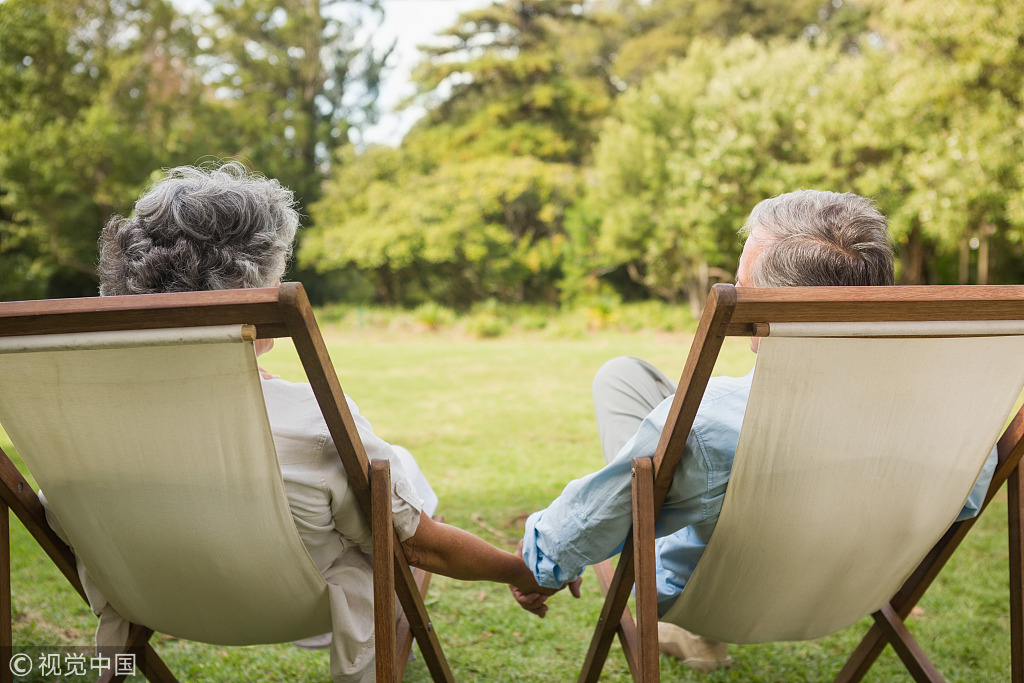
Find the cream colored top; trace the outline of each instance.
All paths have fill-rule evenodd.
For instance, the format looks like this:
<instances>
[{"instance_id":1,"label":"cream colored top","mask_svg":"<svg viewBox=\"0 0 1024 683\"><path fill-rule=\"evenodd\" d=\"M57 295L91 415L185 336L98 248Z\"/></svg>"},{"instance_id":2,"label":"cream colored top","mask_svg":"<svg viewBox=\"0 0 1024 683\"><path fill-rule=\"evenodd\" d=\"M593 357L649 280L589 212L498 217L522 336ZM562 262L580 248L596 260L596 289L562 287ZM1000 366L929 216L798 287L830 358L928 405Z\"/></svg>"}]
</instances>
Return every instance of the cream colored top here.
<instances>
[{"instance_id":1,"label":"cream colored top","mask_svg":"<svg viewBox=\"0 0 1024 683\"><path fill-rule=\"evenodd\" d=\"M328 585L334 634L331 656L332 677L336 680L372 680L374 660L371 541L370 525L361 513L339 457L310 386L276 379L262 382L269 419L291 513L303 543ZM403 448L390 445L377 436L354 402L346 396L359 435L369 459L384 458L391 461L393 518L399 539L404 541L416 532L422 510L432 515L437 505L437 498L409 452Z\"/></svg>"},{"instance_id":2,"label":"cream colored top","mask_svg":"<svg viewBox=\"0 0 1024 683\"><path fill-rule=\"evenodd\" d=\"M372 548L369 523L365 521L349 486L347 477L310 385L275 379L262 381L262 386L275 447L280 465L291 512L300 536L316 565L323 573L338 556L357 549L369 554ZM353 401L346 396L359 435L369 459L383 458L391 461L392 505L395 526L400 540L404 541L415 533L425 504L429 515L436 509L437 499L409 452L403 448L391 446L376 435Z\"/></svg>"}]
</instances>

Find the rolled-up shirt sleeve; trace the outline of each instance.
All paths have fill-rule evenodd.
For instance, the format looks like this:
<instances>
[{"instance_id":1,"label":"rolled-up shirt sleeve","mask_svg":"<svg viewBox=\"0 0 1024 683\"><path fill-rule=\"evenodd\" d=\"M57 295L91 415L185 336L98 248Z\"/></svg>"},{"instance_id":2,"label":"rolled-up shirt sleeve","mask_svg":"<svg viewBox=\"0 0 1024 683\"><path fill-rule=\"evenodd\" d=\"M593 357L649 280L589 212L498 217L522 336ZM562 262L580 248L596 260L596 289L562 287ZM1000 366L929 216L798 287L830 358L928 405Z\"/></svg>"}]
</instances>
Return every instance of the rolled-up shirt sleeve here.
<instances>
[{"instance_id":1,"label":"rolled-up shirt sleeve","mask_svg":"<svg viewBox=\"0 0 1024 683\"><path fill-rule=\"evenodd\" d=\"M356 426L359 437L364 447L368 460L385 459L389 461L392 493L392 506L393 522L400 541L405 541L415 533L419 524L421 512L424 508L424 502L421 491L425 485L429 491L428 495L434 495L425 480L418 484L406 471L406 465L402 456L408 452L386 442L375 434L370 423L360 412L356 403L346 396L349 408ZM422 478L418 468L412 474Z\"/></svg>"},{"instance_id":2,"label":"rolled-up shirt sleeve","mask_svg":"<svg viewBox=\"0 0 1024 683\"><path fill-rule=\"evenodd\" d=\"M557 588L577 578L587 566L609 558L620 552L632 521L631 494L631 470L633 457L653 457L671 403L669 399L654 410L641 424L636 433L613 460L600 470L569 483L548 508L534 513L526 521L523 548L524 560L542 587Z\"/></svg>"}]
</instances>

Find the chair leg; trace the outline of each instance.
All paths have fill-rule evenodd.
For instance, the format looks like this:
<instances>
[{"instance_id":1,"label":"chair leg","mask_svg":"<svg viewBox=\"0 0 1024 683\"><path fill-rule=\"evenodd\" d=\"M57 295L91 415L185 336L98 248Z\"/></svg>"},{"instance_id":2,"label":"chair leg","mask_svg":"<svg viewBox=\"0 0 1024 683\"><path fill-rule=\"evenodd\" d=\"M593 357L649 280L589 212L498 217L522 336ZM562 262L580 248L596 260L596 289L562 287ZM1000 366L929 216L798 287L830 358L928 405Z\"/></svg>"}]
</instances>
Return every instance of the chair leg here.
<instances>
[{"instance_id":1,"label":"chair leg","mask_svg":"<svg viewBox=\"0 0 1024 683\"><path fill-rule=\"evenodd\" d=\"M892 644L898 654L907 666L906 660L896 645L900 641L893 628L885 628L886 620L884 614L880 611L872 615L876 621L869 629L834 680L834 683L857 683L862 680L888 644ZM891 608L893 617L902 623L899 612L890 603L887 607ZM912 604L907 606L905 611L909 613L913 606Z\"/></svg>"},{"instance_id":2,"label":"chair leg","mask_svg":"<svg viewBox=\"0 0 1024 683\"><path fill-rule=\"evenodd\" d=\"M623 612L617 629L617 633L626 661L634 680L638 679L640 675L638 664L639 643L636 625L628 606ZM615 569L610 559L592 566L603 595L607 596Z\"/></svg>"},{"instance_id":3,"label":"chair leg","mask_svg":"<svg viewBox=\"0 0 1024 683\"><path fill-rule=\"evenodd\" d=\"M372 506L371 533L373 538L375 558L395 558L396 562L381 562L385 567L383 571L375 562L374 573L375 633L376 647L376 681L402 681L414 639L414 631L404 604L396 624L395 613L396 571L410 571L408 564L402 565L397 560L391 505L389 462L377 458L371 462L370 478ZM435 681L451 681L452 677L432 630L431 624L427 620L426 637L420 639L420 649ZM411 600L422 622L426 614L422 609L422 597L426 592L433 574L415 568L411 572L416 594Z\"/></svg>"},{"instance_id":4,"label":"chair leg","mask_svg":"<svg viewBox=\"0 0 1024 683\"><path fill-rule=\"evenodd\" d=\"M394 565L391 559L394 554L394 542L395 536L392 518L391 499L391 484L389 462L383 459L374 459L370 466L371 506L372 513L371 526L374 561L373 581L375 638L376 680L380 683L391 683L399 680L396 676L396 627Z\"/></svg>"},{"instance_id":5,"label":"chair leg","mask_svg":"<svg viewBox=\"0 0 1024 683\"><path fill-rule=\"evenodd\" d=\"M876 624L871 626L834 680L834 683L857 683L861 681L883 650L886 643L879 626Z\"/></svg>"},{"instance_id":6,"label":"chair leg","mask_svg":"<svg viewBox=\"0 0 1024 683\"><path fill-rule=\"evenodd\" d=\"M873 615L876 623L885 635L912 676L919 683L938 683L944 680L907 628L902 620L889 603Z\"/></svg>"},{"instance_id":7,"label":"chair leg","mask_svg":"<svg viewBox=\"0 0 1024 683\"><path fill-rule=\"evenodd\" d=\"M152 683L179 683L179 682L149 642L145 647L140 668L144 676Z\"/></svg>"},{"instance_id":8,"label":"chair leg","mask_svg":"<svg viewBox=\"0 0 1024 683\"><path fill-rule=\"evenodd\" d=\"M130 628L128 639L120 654L142 653L141 659L135 659L133 668L138 668L151 683L179 683L177 679L152 647L150 640L153 634L152 629L133 623ZM129 672L119 673L113 662L111 666L97 679L97 683L123 683Z\"/></svg>"},{"instance_id":9,"label":"chair leg","mask_svg":"<svg viewBox=\"0 0 1024 683\"><path fill-rule=\"evenodd\" d=\"M1011 683L1024 683L1024 526L1021 521L1024 516L1024 488L1021 484L1020 468L1016 467L1007 479L1009 544L1010 617L1011 639Z\"/></svg>"},{"instance_id":10,"label":"chair leg","mask_svg":"<svg viewBox=\"0 0 1024 683\"><path fill-rule=\"evenodd\" d=\"M405 671L412 652L412 647L415 640L411 630L408 618L402 609L396 627L396 680L403 680ZM433 574L415 567L412 571L414 580L421 595L425 597Z\"/></svg>"},{"instance_id":11,"label":"chair leg","mask_svg":"<svg viewBox=\"0 0 1024 683\"><path fill-rule=\"evenodd\" d=\"M576 683L597 683L614 637L620 626L627 608L630 589L633 585L635 565L633 561L633 529L627 535L619 561L607 589L607 594L580 673ZM634 651L639 652L639 646Z\"/></svg>"},{"instance_id":12,"label":"chair leg","mask_svg":"<svg viewBox=\"0 0 1024 683\"><path fill-rule=\"evenodd\" d=\"M451 671L424 604L423 596L400 544L394 544L393 559L395 580L394 589L402 609L407 625L415 640L433 681L440 682L454 683L454 677ZM405 652L409 652L409 647L402 647Z\"/></svg>"},{"instance_id":13,"label":"chair leg","mask_svg":"<svg viewBox=\"0 0 1024 683\"><path fill-rule=\"evenodd\" d=\"M4 452L0 448L0 499L12 511L83 599L87 599L77 572L75 559L71 550L49 527L41 501L22 474Z\"/></svg>"},{"instance_id":14,"label":"chair leg","mask_svg":"<svg viewBox=\"0 0 1024 683\"><path fill-rule=\"evenodd\" d=\"M422 596L401 547L396 545L394 556L396 579L395 588L404 613L408 619L408 626L419 646L419 650L430 673L432 680L453 683L454 678L424 605Z\"/></svg>"},{"instance_id":15,"label":"chair leg","mask_svg":"<svg viewBox=\"0 0 1024 683\"><path fill-rule=\"evenodd\" d=\"M410 658L414 638L408 617L402 608L396 627L397 652L396 673L398 680L403 680L405 671ZM421 598L426 598L433 573L415 567L411 572ZM434 515L433 520L440 523L444 521L444 517L440 515Z\"/></svg>"},{"instance_id":16,"label":"chair leg","mask_svg":"<svg viewBox=\"0 0 1024 683\"><path fill-rule=\"evenodd\" d=\"M8 663L13 655L13 646L11 576L10 539L9 507L4 503L0 503L0 560L0 651L3 655L0 662L0 683L13 683L13 674Z\"/></svg>"},{"instance_id":17,"label":"chair leg","mask_svg":"<svg viewBox=\"0 0 1024 683\"><path fill-rule=\"evenodd\" d=\"M655 535L654 531L655 517L653 497L654 485L653 463L650 458L640 458L632 460L632 506L634 537L635 591L639 644L639 683L657 683L660 679L656 582Z\"/></svg>"},{"instance_id":18,"label":"chair leg","mask_svg":"<svg viewBox=\"0 0 1024 683\"><path fill-rule=\"evenodd\" d=\"M35 540L82 598L87 601L77 570L74 556L71 550L49 527L41 501L21 473L6 454L0 449L0 509L2 515L0 534L0 648L6 648L5 652L13 652L13 635L11 625L12 602L11 598L10 567L9 511L13 511ZM142 631L134 631L145 627L134 627L129 636L129 646L143 651L143 658L137 664L146 678L154 683L179 683L155 650L148 643L151 631L137 642L132 641L133 636L141 636ZM0 666L0 683L10 680L11 673L8 666Z\"/></svg>"}]
</instances>

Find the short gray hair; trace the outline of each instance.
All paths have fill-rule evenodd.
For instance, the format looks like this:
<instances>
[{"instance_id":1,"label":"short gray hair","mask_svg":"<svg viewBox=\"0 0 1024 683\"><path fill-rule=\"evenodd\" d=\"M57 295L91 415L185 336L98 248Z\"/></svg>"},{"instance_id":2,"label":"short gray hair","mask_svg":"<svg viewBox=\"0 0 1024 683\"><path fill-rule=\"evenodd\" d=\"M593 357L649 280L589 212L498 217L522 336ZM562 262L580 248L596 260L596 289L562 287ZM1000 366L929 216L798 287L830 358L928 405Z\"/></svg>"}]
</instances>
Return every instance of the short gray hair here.
<instances>
[{"instance_id":1,"label":"short gray hair","mask_svg":"<svg viewBox=\"0 0 1024 683\"><path fill-rule=\"evenodd\" d=\"M100 292L102 296L263 287L272 286L284 273L299 223L293 193L276 181L250 172L236 161L211 169L187 166L170 169L141 196L130 219L115 215L105 226L100 237Z\"/></svg>"},{"instance_id":2,"label":"short gray hair","mask_svg":"<svg viewBox=\"0 0 1024 683\"><path fill-rule=\"evenodd\" d=\"M894 255L886 218L871 201L856 194L809 190L800 190L764 200L754 208L741 232L746 235L757 232L756 239L764 244L761 252L750 267L749 285L763 287L798 286L873 286L894 284Z\"/></svg>"}]
</instances>

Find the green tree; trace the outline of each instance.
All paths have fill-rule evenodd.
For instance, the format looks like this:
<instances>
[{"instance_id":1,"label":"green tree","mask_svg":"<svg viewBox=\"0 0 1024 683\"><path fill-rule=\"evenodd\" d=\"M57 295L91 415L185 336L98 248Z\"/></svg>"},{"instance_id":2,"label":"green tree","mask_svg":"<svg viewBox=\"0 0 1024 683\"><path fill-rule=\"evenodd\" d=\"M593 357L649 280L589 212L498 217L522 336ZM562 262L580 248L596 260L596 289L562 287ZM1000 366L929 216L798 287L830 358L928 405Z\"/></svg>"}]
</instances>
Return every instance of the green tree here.
<instances>
[{"instance_id":1,"label":"green tree","mask_svg":"<svg viewBox=\"0 0 1024 683\"><path fill-rule=\"evenodd\" d=\"M579 224L573 234L577 258L583 260L592 276L623 272L653 295L672 301L685 299L697 313L713 280L731 280L740 249L737 234L752 206L763 198L801 187L832 189L847 182L844 169L835 165L842 152L829 147L848 136L860 121L849 95L849 84L860 76L859 59L832 48L816 48L804 42L767 46L748 37L724 45L700 40L691 45L689 56L622 95L615 115L606 124L595 152L595 166L584 207L593 220Z\"/></svg>"},{"instance_id":2,"label":"green tree","mask_svg":"<svg viewBox=\"0 0 1024 683\"><path fill-rule=\"evenodd\" d=\"M354 266L372 278L380 301L407 303L432 298L457 307L490 297L508 301L555 300L566 246L562 215L580 191L578 166L589 156L599 119L607 112L614 89L607 78L604 33L582 4L560 0L525 0L500 3L464 14L441 37L415 74L428 112L403 141L401 150L370 149L361 155L346 151L333 173L323 200L310 211L318 225L307 234L299 264L334 273Z\"/></svg>"},{"instance_id":3,"label":"green tree","mask_svg":"<svg viewBox=\"0 0 1024 683\"><path fill-rule=\"evenodd\" d=\"M95 293L96 237L111 213L126 213L155 170L165 167L236 157L292 187L304 203L316 198L334 148L345 141L350 121L372 119L374 95L384 54L374 54L353 43L357 19L338 18L336 3L213 2L189 18L180 14L170 0L74 0L70 2L11 0L0 2L0 162L0 269L7 273L0 284L0 297L13 298Z\"/></svg>"},{"instance_id":4,"label":"green tree","mask_svg":"<svg viewBox=\"0 0 1024 683\"><path fill-rule=\"evenodd\" d=\"M686 294L695 307L703 298L709 275L735 266L735 232L747 211L762 198L800 187L853 191L874 198L888 217L900 251L900 279L905 283L1014 281L1022 276L1021 169L1023 68L1021 51L1024 6L1010 2L958 2L938 8L929 2L876 3L870 7L873 31L853 49L841 41L760 44L745 38L720 48L699 40L691 45L689 57L624 94L595 151L594 181L571 226L575 271L611 280L625 272L655 295L671 299Z\"/></svg>"},{"instance_id":5,"label":"green tree","mask_svg":"<svg viewBox=\"0 0 1024 683\"><path fill-rule=\"evenodd\" d=\"M621 44L616 52L613 69L616 78L623 84L637 85L649 74L664 69L672 60L685 57L693 41L701 39L714 39L725 42L740 36L748 35L760 41L779 39L796 40L805 37L820 40L835 40L844 46L866 30L866 11L853 2L821 0L623 0L617 4L616 12L621 18Z\"/></svg>"},{"instance_id":6,"label":"green tree","mask_svg":"<svg viewBox=\"0 0 1024 683\"><path fill-rule=\"evenodd\" d=\"M937 5L916 0L898 3L877 3L875 27L889 61L884 69L889 86L883 101L873 108L858 138L862 149L870 151L871 166L857 185L862 192L876 197L887 213L902 254L902 282L913 283L1015 281L1024 275L1021 265L1023 217L1015 210L1022 192L1022 167L1018 151L1024 143L1024 56L1019 48L1024 39L1024 7L1019 2L962 0Z\"/></svg>"},{"instance_id":7,"label":"green tree","mask_svg":"<svg viewBox=\"0 0 1024 683\"><path fill-rule=\"evenodd\" d=\"M126 212L153 169L193 156L201 147L189 106L201 96L202 86L189 64L190 29L169 4L161 0L79 1L71 2L10 0L0 4L0 138L5 142L0 148L0 269L6 273L0 291L4 298L95 293L96 238L101 226L113 212Z\"/></svg>"},{"instance_id":8,"label":"green tree","mask_svg":"<svg viewBox=\"0 0 1024 683\"><path fill-rule=\"evenodd\" d=\"M375 146L361 155L344 158L312 212L316 227L306 236L298 256L301 263L325 271L340 270L351 264L371 276L379 302L413 304L430 299L458 308L489 297L505 301L534 301L555 296L565 241L561 226L564 211L578 193L578 175L572 166L546 163L527 157L494 157L477 159L461 164L445 164L425 174L422 160L403 150Z\"/></svg>"},{"instance_id":9,"label":"green tree","mask_svg":"<svg viewBox=\"0 0 1024 683\"><path fill-rule=\"evenodd\" d=\"M685 54L695 36L703 33L726 37L749 32L765 40L778 35L801 36L811 24L833 25L834 5L817 0L716 3L693 0L579 2L572 0L506 0L464 14L431 45L415 76L426 114L402 142L402 155L420 160L417 171L391 175L369 188L341 170L331 184L333 199L324 202L313 216L330 223L308 235L319 246L304 250L301 262L328 269L347 264L373 272L384 299L405 300L409 290L439 292L438 278L449 278L454 284L444 297L465 302L503 288L501 298L511 298L501 280L515 269L450 267L425 254L429 244L444 244L449 254L458 247L437 238L440 223L450 225L440 232L472 241L489 233L486 221L472 234L467 226L453 229L477 210L453 205L447 209L463 217L450 222L402 208L407 196L429 203L432 197L461 196L449 184L457 178L474 184L478 205L503 206L515 182L492 182L482 171L488 164L511 168L530 168L533 177L564 178L564 165L589 166L599 127L622 90L644 108L630 84L671 57ZM685 224L693 227L684 243L676 239L662 251L652 245L661 235L650 226L681 221L670 212L639 228L632 222L645 200L667 200L681 191L670 186L677 178L656 180L654 188L644 184L659 172L645 168L628 140L619 148L609 141L605 146L605 158L628 157L621 200L595 200L563 214L543 231L559 246L550 253L559 259L560 287L570 295L585 288L585 274L599 272L625 290L628 276L648 292L669 298L697 296L712 278L727 276L719 262L733 257L736 247L691 206ZM401 218L351 198L340 201L341 188L360 187L399 214ZM493 267L498 240L482 253L469 248L468 263L478 262L481 253ZM762 160L737 148L732 158L756 164ZM376 178L372 170L381 157L373 152L362 175ZM721 202L739 200L743 189L716 197ZM603 224L602 238L591 244L594 222ZM644 258L624 257L622 249L648 252ZM346 257L332 260L327 244L331 244ZM707 258L690 258L704 249L717 255ZM596 178L609 169L598 160ZM619 67L634 59L624 78ZM533 289L528 283L513 299ZM565 215L574 239L567 239ZM499 281L473 280L487 275ZM496 194L483 200L485 190Z\"/></svg>"},{"instance_id":10,"label":"green tree","mask_svg":"<svg viewBox=\"0 0 1024 683\"><path fill-rule=\"evenodd\" d=\"M376 0L346 6L352 11L343 15L344 3L328 0L211 0L213 14L206 24L202 43L211 73L209 80L229 113L231 129L227 134L233 154L294 190L303 207L317 199L334 151L348 141L349 128L354 120L372 121L375 115L374 104L388 50L376 52L368 42L357 42L358 31L369 14L381 11Z\"/></svg>"},{"instance_id":11,"label":"green tree","mask_svg":"<svg viewBox=\"0 0 1024 683\"><path fill-rule=\"evenodd\" d=\"M600 119L608 112L615 89L610 80L607 68L610 50L600 16L574 0L510 0L462 14L454 25L441 33L435 44L424 47L427 57L413 73L428 113L410 132L405 144L414 145L436 159L464 159L493 155L533 156L541 160L579 164L587 159Z\"/></svg>"}]
</instances>

